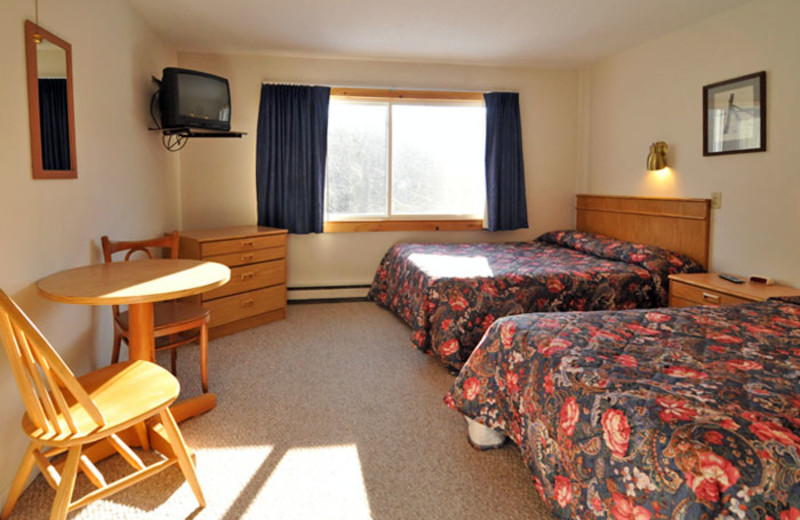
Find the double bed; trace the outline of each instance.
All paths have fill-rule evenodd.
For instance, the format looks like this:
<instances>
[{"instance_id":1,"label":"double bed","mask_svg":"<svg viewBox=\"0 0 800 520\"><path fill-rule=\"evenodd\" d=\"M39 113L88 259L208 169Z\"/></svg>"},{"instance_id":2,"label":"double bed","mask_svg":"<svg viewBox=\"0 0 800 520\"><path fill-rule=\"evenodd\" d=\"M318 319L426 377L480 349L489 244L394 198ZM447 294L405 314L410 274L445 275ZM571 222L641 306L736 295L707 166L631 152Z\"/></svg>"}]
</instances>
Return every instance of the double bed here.
<instances>
[{"instance_id":1,"label":"double bed","mask_svg":"<svg viewBox=\"0 0 800 520\"><path fill-rule=\"evenodd\" d=\"M703 270L708 258L709 203L704 199L666 199L578 195L576 230L546 233L531 242L464 244L395 244L380 262L367 298L391 310L411 327L413 347L438 358L449 368L460 369L490 324L499 317L530 312L586 311L666 306L668 275L680 272L697 272Z\"/></svg>"},{"instance_id":2,"label":"double bed","mask_svg":"<svg viewBox=\"0 0 800 520\"><path fill-rule=\"evenodd\" d=\"M482 444L494 436L507 436L518 446L530 470L536 488L558 518L753 518L800 519L800 296L726 307L695 307L587 313L574 312L510 316L495 321L455 381L445 403L469 418L472 442Z\"/></svg>"}]
</instances>

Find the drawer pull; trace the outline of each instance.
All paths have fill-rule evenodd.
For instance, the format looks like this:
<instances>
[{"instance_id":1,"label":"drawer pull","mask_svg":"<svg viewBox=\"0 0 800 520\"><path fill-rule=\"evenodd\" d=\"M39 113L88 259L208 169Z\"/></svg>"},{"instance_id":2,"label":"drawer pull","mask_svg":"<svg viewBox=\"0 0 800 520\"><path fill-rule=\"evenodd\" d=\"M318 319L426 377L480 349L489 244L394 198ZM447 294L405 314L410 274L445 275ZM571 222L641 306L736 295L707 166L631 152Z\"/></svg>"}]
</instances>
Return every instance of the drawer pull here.
<instances>
[{"instance_id":1,"label":"drawer pull","mask_svg":"<svg viewBox=\"0 0 800 520\"><path fill-rule=\"evenodd\" d=\"M244 281L251 279L254 277L254 273L252 272L241 273L241 280Z\"/></svg>"},{"instance_id":2,"label":"drawer pull","mask_svg":"<svg viewBox=\"0 0 800 520\"><path fill-rule=\"evenodd\" d=\"M242 261L250 261L255 259L255 254L251 253L250 254L242 255L241 258Z\"/></svg>"},{"instance_id":3,"label":"drawer pull","mask_svg":"<svg viewBox=\"0 0 800 520\"><path fill-rule=\"evenodd\" d=\"M241 243L241 247L245 248L254 246L254 241L250 240L251 241L242 241Z\"/></svg>"},{"instance_id":4,"label":"drawer pull","mask_svg":"<svg viewBox=\"0 0 800 520\"><path fill-rule=\"evenodd\" d=\"M720 302L720 297L717 295L711 294L703 291L702 296L705 301L708 301L716 303Z\"/></svg>"},{"instance_id":5,"label":"drawer pull","mask_svg":"<svg viewBox=\"0 0 800 520\"><path fill-rule=\"evenodd\" d=\"M255 301L252 299L248 299L246 300L242 300L241 302L241 306L244 307L250 307L254 305Z\"/></svg>"}]
</instances>

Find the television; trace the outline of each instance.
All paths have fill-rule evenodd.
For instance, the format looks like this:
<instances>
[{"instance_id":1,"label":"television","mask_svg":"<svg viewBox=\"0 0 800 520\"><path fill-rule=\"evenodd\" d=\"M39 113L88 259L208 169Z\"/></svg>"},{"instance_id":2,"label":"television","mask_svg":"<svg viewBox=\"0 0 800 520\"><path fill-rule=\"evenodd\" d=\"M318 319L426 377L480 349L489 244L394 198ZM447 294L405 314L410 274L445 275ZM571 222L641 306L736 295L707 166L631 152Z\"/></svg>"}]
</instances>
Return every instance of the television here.
<instances>
[{"instance_id":1,"label":"television","mask_svg":"<svg viewBox=\"0 0 800 520\"><path fill-rule=\"evenodd\" d=\"M179 68L169 67L163 69L163 76L160 83L159 100L162 129L184 127L230 131L231 108L229 84L227 79L209 73Z\"/></svg>"}]
</instances>

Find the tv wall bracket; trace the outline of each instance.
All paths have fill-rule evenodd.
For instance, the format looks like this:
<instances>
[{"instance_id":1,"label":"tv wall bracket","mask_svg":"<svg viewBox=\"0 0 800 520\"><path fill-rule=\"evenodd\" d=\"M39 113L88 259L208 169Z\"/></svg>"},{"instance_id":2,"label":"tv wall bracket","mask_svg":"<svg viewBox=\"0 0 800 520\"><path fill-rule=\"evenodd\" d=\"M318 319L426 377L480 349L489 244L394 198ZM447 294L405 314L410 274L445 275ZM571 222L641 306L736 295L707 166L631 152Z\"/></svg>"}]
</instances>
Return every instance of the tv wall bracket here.
<instances>
[{"instance_id":1,"label":"tv wall bracket","mask_svg":"<svg viewBox=\"0 0 800 520\"><path fill-rule=\"evenodd\" d=\"M157 131L162 133L162 143L168 151L180 151L187 143L189 138L240 138L247 134L243 132L201 129L185 127L176 127L172 128L149 128L150 131Z\"/></svg>"}]
</instances>

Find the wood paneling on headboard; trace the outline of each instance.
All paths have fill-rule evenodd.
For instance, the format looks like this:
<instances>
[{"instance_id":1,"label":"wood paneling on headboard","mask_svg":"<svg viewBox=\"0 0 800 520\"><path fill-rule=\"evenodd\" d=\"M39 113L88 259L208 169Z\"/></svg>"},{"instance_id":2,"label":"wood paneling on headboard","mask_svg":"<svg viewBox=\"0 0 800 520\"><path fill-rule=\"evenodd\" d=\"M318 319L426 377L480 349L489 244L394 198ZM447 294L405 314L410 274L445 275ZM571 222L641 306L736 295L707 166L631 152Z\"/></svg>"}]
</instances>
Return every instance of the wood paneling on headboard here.
<instances>
[{"instance_id":1,"label":"wood paneling on headboard","mask_svg":"<svg viewBox=\"0 0 800 520\"><path fill-rule=\"evenodd\" d=\"M620 196L588 195L578 194L576 202L577 217L576 229L610 236L627 241L659 246L689 256L707 269L709 260L710 199L659 198Z\"/></svg>"}]
</instances>

